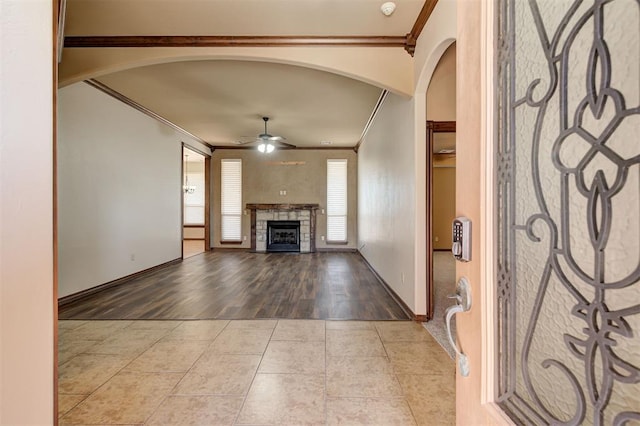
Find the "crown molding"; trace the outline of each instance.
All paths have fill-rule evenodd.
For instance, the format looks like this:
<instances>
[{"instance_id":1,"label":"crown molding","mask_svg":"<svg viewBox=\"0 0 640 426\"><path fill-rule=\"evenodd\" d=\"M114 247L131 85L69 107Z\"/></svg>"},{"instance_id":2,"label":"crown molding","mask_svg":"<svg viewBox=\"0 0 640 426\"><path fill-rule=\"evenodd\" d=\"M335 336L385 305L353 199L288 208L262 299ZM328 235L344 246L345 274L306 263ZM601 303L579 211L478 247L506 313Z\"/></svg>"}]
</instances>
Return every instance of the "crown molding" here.
<instances>
[{"instance_id":1,"label":"crown molding","mask_svg":"<svg viewBox=\"0 0 640 426\"><path fill-rule=\"evenodd\" d=\"M406 36L66 36L64 46L68 48L137 47L280 47L303 46L345 46L368 47L406 47Z\"/></svg>"},{"instance_id":2,"label":"crown molding","mask_svg":"<svg viewBox=\"0 0 640 426\"><path fill-rule=\"evenodd\" d=\"M410 32L406 35L405 50L412 56L414 56L415 48L419 37L422 31L433 11L438 1L439 0L426 0L415 22L413 27Z\"/></svg>"},{"instance_id":3,"label":"crown molding","mask_svg":"<svg viewBox=\"0 0 640 426\"><path fill-rule=\"evenodd\" d=\"M141 36L64 36L64 48L109 48L172 47L281 47L304 46L378 47L402 47L413 57L418 38L435 7L439 0L426 0L410 32L403 36L340 36L336 35L324 36L213 36L174 36L170 35L160 36L145 35Z\"/></svg>"}]
</instances>

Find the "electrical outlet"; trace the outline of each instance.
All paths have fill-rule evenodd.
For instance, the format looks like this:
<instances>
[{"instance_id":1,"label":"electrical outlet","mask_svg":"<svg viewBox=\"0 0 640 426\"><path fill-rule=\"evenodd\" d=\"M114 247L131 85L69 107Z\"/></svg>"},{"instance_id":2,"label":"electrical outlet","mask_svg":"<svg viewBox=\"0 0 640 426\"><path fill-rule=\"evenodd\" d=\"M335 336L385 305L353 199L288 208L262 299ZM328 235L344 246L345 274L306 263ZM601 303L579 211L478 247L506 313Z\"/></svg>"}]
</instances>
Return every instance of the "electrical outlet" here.
<instances>
[{"instance_id":1,"label":"electrical outlet","mask_svg":"<svg viewBox=\"0 0 640 426\"><path fill-rule=\"evenodd\" d=\"M325 210L323 209L321 209L321 214L325 215L323 214L325 214Z\"/></svg>"},{"instance_id":2,"label":"electrical outlet","mask_svg":"<svg viewBox=\"0 0 640 426\"><path fill-rule=\"evenodd\" d=\"M321 241L325 241L325 237L323 234L321 237Z\"/></svg>"},{"instance_id":3,"label":"electrical outlet","mask_svg":"<svg viewBox=\"0 0 640 426\"><path fill-rule=\"evenodd\" d=\"M243 236L243 240L246 241L247 240L247 236L245 236L247 235Z\"/></svg>"},{"instance_id":4,"label":"electrical outlet","mask_svg":"<svg viewBox=\"0 0 640 426\"><path fill-rule=\"evenodd\" d=\"M437 236L436 235L434 239L436 243L437 242L439 241L439 237Z\"/></svg>"}]
</instances>

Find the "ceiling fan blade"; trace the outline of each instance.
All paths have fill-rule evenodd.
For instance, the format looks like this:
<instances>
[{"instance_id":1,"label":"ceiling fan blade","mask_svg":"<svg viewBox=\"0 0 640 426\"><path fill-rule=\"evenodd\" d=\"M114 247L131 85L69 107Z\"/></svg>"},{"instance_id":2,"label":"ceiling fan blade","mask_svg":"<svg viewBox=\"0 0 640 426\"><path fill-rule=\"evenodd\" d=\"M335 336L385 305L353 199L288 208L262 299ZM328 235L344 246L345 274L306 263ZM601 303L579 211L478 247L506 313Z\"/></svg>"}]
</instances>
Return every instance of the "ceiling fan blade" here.
<instances>
[{"instance_id":1,"label":"ceiling fan blade","mask_svg":"<svg viewBox=\"0 0 640 426\"><path fill-rule=\"evenodd\" d=\"M272 141L280 145L290 148L296 148L296 145L295 145L288 143L284 142L281 140L276 140Z\"/></svg>"},{"instance_id":2,"label":"ceiling fan blade","mask_svg":"<svg viewBox=\"0 0 640 426\"><path fill-rule=\"evenodd\" d=\"M271 136L268 138L270 141L274 141L276 142L285 140L287 139L281 136Z\"/></svg>"}]
</instances>

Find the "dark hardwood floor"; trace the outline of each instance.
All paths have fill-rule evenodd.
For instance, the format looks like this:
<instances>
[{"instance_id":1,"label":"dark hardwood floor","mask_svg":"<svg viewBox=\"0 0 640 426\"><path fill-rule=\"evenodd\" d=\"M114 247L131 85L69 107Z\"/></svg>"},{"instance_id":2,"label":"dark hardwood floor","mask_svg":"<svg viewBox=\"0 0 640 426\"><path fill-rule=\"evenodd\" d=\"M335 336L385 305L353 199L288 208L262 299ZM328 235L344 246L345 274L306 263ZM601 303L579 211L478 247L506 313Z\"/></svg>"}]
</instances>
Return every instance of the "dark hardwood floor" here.
<instances>
[{"instance_id":1,"label":"dark hardwood floor","mask_svg":"<svg viewBox=\"0 0 640 426\"><path fill-rule=\"evenodd\" d=\"M281 254L217 251L196 255L181 262L136 278L119 286L111 288L63 306L59 310L59 319L253 319L276 318L307 319L407 320L407 316L385 290L359 254L342 252L304 254L286 253Z\"/></svg>"}]
</instances>

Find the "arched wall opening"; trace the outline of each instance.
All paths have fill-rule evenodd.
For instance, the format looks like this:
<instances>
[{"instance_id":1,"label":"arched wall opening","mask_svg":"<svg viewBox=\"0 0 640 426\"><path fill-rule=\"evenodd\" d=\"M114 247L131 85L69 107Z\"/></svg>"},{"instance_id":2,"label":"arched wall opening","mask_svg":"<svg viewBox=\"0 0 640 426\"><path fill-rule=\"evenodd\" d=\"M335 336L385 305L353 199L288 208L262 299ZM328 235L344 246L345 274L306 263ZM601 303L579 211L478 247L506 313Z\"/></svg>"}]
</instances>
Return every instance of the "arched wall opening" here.
<instances>
[{"instance_id":1,"label":"arched wall opening","mask_svg":"<svg viewBox=\"0 0 640 426\"><path fill-rule=\"evenodd\" d=\"M82 80L133 67L185 60L239 60L273 62L312 68L345 76L383 88L404 98L412 106L407 111L410 120L406 121L409 143L413 143L414 158L410 159L414 170L407 169L413 176L412 188L413 198L410 213L415 224L415 232L403 243L412 245L406 267L413 271L407 282L407 295L403 298L418 317L426 313L426 242L424 237L426 226L425 196L426 192L426 152L425 147L426 91L436 66L443 53L456 39L456 2L452 0L440 0L420 38L413 58L401 49L379 48L326 48L322 47L304 48L173 48L135 49L68 49L63 57L60 72L60 85L64 86ZM393 276L399 278L399 273Z\"/></svg>"},{"instance_id":2,"label":"arched wall opening","mask_svg":"<svg viewBox=\"0 0 640 426\"><path fill-rule=\"evenodd\" d=\"M410 98L413 92L413 59L403 49L357 47L335 48L314 47L286 48L238 48L230 47L226 48L164 48L142 49L123 48L107 49L68 49L64 54L59 73L59 86L63 87L77 82L128 69L171 62L206 60L225 60L270 62L310 68L328 72L359 80Z\"/></svg>"},{"instance_id":3,"label":"arched wall opening","mask_svg":"<svg viewBox=\"0 0 640 426\"><path fill-rule=\"evenodd\" d=\"M418 316L427 314L427 295L426 288L428 267L426 259L428 258L426 237L427 229L427 189L426 174L427 170L426 131L427 112L426 107L426 93L436 67L442 56L449 46L456 41L457 21L455 0L440 0L437 5L418 42L415 55L415 71L416 79L413 97L414 104L415 164L415 189L416 193L415 224L416 237L414 241L415 265L415 312Z\"/></svg>"}]
</instances>

